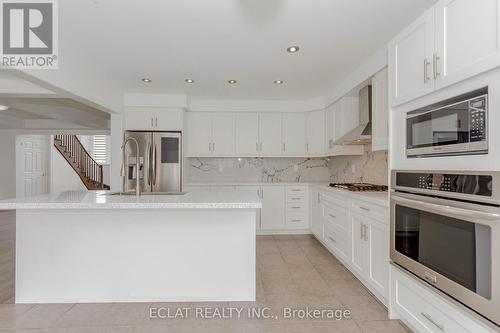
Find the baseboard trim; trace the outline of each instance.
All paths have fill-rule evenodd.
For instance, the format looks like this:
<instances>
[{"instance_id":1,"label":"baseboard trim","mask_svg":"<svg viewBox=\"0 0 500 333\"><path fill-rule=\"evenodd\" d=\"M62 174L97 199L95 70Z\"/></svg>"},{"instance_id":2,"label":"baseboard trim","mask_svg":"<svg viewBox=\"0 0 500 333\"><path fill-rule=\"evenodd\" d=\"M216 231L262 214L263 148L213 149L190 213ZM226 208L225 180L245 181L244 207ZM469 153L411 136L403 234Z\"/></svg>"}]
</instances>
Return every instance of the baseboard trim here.
<instances>
[{"instance_id":1,"label":"baseboard trim","mask_svg":"<svg viewBox=\"0 0 500 333\"><path fill-rule=\"evenodd\" d=\"M257 230L257 235L308 235L312 234L311 230L309 229L300 229L298 230Z\"/></svg>"}]
</instances>

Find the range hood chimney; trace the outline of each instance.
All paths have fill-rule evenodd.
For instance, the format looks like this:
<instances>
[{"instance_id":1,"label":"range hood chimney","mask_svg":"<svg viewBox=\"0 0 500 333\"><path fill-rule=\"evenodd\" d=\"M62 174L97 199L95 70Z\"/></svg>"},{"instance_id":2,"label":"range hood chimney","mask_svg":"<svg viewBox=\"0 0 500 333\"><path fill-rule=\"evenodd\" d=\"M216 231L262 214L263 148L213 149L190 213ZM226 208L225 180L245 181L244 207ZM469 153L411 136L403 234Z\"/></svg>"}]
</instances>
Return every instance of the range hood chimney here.
<instances>
[{"instance_id":1,"label":"range hood chimney","mask_svg":"<svg viewBox=\"0 0 500 333\"><path fill-rule=\"evenodd\" d=\"M362 145L371 144L372 142L372 86L370 85L361 89L359 93L359 123L357 127L350 131L335 142L336 145Z\"/></svg>"}]
</instances>

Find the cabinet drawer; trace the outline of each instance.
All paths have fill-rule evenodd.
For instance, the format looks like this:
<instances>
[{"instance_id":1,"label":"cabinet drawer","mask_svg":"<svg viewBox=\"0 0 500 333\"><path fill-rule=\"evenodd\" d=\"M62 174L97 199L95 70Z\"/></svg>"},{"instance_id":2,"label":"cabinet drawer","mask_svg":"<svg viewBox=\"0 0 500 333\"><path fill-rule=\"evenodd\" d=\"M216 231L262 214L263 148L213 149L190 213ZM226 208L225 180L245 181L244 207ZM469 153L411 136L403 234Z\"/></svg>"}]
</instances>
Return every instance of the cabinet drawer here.
<instances>
[{"instance_id":1,"label":"cabinet drawer","mask_svg":"<svg viewBox=\"0 0 500 333\"><path fill-rule=\"evenodd\" d=\"M334 229L330 223L326 223L324 227L324 241L328 248L329 248L342 258L347 260L348 256L349 244L347 237L345 237L338 232L334 230Z\"/></svg>"},{"instance_id":2,"label":"cabinet drawer","mask_svg":"<svg viewBox=\"0 0 500 333\"><path fill-rule=\"evenodd\" d=\"M298 211L305 211L307 208L307 203L305 202L287 202L286 205L286 210L291 212Z\"/></svg>"},{"instance_id":3,"label":"cabinet drawer","mask_svg":"<svg viewBox=\"0 0 500 333\"><path fill-rule=\"evenodd\" d=\"M388 224L389 223L388 218L388 210L378 206L368 203L361 201L353 201L351 209L355 212L381 221Z\"/></svg>"},{"instance_id":4,"label":"cabinet drawer","mask_svg":"<svg viewBox=\"0 0 500 333\"><path fill-rule=\"evenodd\" d=\"M324 205L323 208L323 218L331 224L336 225L334 226L347 234L349 229L348 222L348 217L346 209L338 209L340 208Z\"/></svg>"},{"instance_id":5,"label":"cabinet drawer","mask_svg":"<svg viewBox=\"0 0 500 333\"><path fill-rule=\"evenodd\" d=\"M307 187L301 186L288 186L286 190L287 197L289 195L298 195L305 196L307 192Z\"/></svg>"},{"instance_id":6,"label":"cabinet drawer","mask_svg":"<svg viewBox=\"0 0 500 333\"><path fill-rule=\"evenodd\" d=\"M286 201L290 203L304 203L307 201L307 197L304 195L287 195L286 197Z\"/></svg>"},{"instance_id":7,"label":"cabinet drawer","mask_svg":"<svg viewBox=\"0 0 500 333\"><path fill-rule=\"evenodd\" d=\"M287 229L305 229L309 228L309 223L307 215L305 212L287 212L286 217L286 223Z\"/></svg>"},{"instance_id":8,"label":"cabinet drawer","mask_svg":"<svg viewBox=\"0 0 500 333\"><path fill-rule=\"evenodd\" d=\"M434 332L432 333L451 332L455 333L474 332L490 332L473 321L463 314L446 303L411 278L400 272L398 268L391 266L391 283L392 287L391 306L395 308L400 315L414 328L419 332Z\"/></svg>"}]
</instances>

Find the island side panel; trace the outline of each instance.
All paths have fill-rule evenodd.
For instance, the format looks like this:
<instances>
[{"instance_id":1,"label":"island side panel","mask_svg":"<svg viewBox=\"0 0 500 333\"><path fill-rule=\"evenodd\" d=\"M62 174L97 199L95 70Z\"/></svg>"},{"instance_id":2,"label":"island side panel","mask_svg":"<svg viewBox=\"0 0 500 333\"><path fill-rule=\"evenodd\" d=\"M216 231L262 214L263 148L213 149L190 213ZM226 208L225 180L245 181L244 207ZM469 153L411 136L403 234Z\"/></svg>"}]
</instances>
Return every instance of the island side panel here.
<instances>
[{"instance_id":1,"label":"island side panel","mask_svg":"<svg viewBox=\"0 0 500 333\"><path fill-rule=\"evenodd\" d=\"M142 209L126 210L111 210L18 210L16 234L16 303L151 302L208 301L254 301L256 272L255 243L256 209L218 209L146 210Z\"/></svg>"}]
</instances>

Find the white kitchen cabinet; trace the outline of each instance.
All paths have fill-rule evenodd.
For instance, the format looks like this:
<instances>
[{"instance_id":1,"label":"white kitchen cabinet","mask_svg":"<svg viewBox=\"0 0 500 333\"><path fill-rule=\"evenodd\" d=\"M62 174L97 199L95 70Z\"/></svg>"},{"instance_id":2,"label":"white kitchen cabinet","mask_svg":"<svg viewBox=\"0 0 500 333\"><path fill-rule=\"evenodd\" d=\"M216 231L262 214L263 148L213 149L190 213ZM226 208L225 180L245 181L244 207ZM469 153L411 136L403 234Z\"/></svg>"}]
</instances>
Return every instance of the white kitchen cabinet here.
<instances>
[{"instance_id":1,"label":"white kitchen cabinet","mask_svg":"<svg viewBox=\"0 0 500 333\"><path fill-rule=\"evenodd\" d=\"M352 246L351 251L352 255L351 260L353 268L361 275L366 275L368 270L368 260L369 250L368 246L366 232L369 224L366 217L356 213L351 213L351 222Z\"/></svg>"},{"instance_id":2,"label":"white kitchen cabinet","mask_svg":"<svg viewBox=\"0 0 500 333\"><path fill-rule=\"evenodd\" d=\"M308 154L317 155L324 154L325 150L325 136L326 132L325 119L325 113L324 109L319 111L308 112L306 117L306 150Z\"/></svg>"},{"instance_id":3,"label":"white kitchen cabinet","mask_svg":"<svg viewBox=\"0 0 500 333\"><path fill-rule=\"evenodd\" d=\"M478 1L464 0L440 0L435 7L436 24L435 55L435 70L436 88L447 86L500 65L500 0L482 0Z\"/></svg>"},{"instance_id":4,"label":"white kitchen cabinet","mask_svg":"<svg viewBox=\"0 0 500 333\"><path fill-rule=\"evenodd\" d=\"M388 149L388 124L389 116L388 93L388 72L386 68L376 74L372 79L372 150L375 151Z\"/></svg>"},{"instance_id":5,"label":"white kitchen cabinet","mask_svg":"<svg viewBox=\"0 0 500 333\"><path fill-rule=\"evenodd\" d=\"M187 112L186 118L188 130L187 133L187 156L199 156L203 157L212 155L212 114L208 112Z\"/></svg>"},{"instance_id":6,"label":"white kitchen cabinet","mask_svg":"<svg viewBox=\"0 0 500 333\"><path fill-rule=\"evenodd\" d=\"M144 130L183 131L183 116L184 110L181 108L169 108L147 107L126 107L125 126L126 130Z\"/></svg>"},{"instance_id":7,"label":"white kitchen cabinet","mask_svg":"<svg viewBox=\"0 0 500 333\"><path fill-rule=\"evenodd\" d=\"M310 196L309 204L310 210L310 224L312 233L319 239L323 239L324 235L324 224L322 216L321 196L321 192L315 187L311 187L309 190Z\"/></svg>"},{"instance_id":8,"label":"white kitchen cabinet","mask_svg":"<svg viewBox=\"0 0 500 333\"><path fill-rule=\"evenodd\" d=\"M218 156L224 156L233 155L235 151L235 113L230 113L216 112L212 114L212 154Z\"/></svg>"},{"instance_id":9,"label":"white kitchen cabinet","mask_svg":"<svg viewBox=\"0 0 500 333\"><path fill-rule=\"evenodd\" d=\"M389 61L391 70L390 81L394 84L391 90L392 94L392 105L398 105L430 92L434 89L434 82L432 79L432 65L434 45L434 10L431 8L392 40L389 46Z\"/></svg>"},{"instance_id":10,"label":"white kitchen cabinet","mask_svg":"<svg viewBox=\"0 0 500 333\"><path fill-rule=\"evenodd\" d=\"M259 145L260 155L265 156L278 156L283 154L282 143L282 113L261 113L259 116L259 135L260 141Z\"/></svg>"},{"instance_id":11,"label":"white kitchen cabinet","mask_svg":"<svg viewBox=\"0 0 500 333\"><path fill-rule=\"evenodd\" d=\"M261 190L262 205L261 216L261 230L285 230L285 190L283 186L263 186Z\"/></svg>"},{"instance_id":12,"label":"white kitchen cabinet","mask_svg":"<svg viewBox=\"0 0 500 333\"><path fill-rule=\"evenodd\" d=\"M235 151L234 147L235 139L235 115L231 113L192 112L188 112L186 117L187 121L187 157L195 156L200 157L212 157L229 156L233 155Z\"/></svg>"},{"instance_id":13,"label":"white kitchen cabinet","mask_svg":"<svg viewBox=\"0 0 500 333\"><path fill-rule=\"evenodd\" d=\"M379 294L388 297L389 291L389 232L388 225L375 219L370 219L370 223L368 224L367 237L369 241L369 247L368 254L369 252L368 262L369 268L367 277L371 286L377 290Z\"/></svg>"},{"instance_id":14,"label":"white kitchen cabinet","mask_svg":"<svg viewBox=\"0 0 500 333\"><path fill-rule=\"evenodd\" d=\"M309 229L309 218L308 213L309 209L309 205L308 187L303 185L297 185L293 186L285 186L285 225L287 230L302 230Z\"/></svg>"},{"instance_id":15,"label":"white kitchen cabinet","mask_svg":"<svg viewBox=\"0 0 500 333\"><path fill-rule=\"evenodd\" d=\"M235 134L236 140L236 155L241 156L255 156L259 154L259 113L236 113L236 130Z\"/></svg>"},{"instance_id":16,"label":"white kitchen cabinet","mask_svg":"<svg viewBox=\"0 0 500 333\"><path fill-rule=\"evenodd\" d=\"M389 45L389 65L390 101L392 106L396 106L417 98L433 91L461 81L496 67L500 66L500 0L471 1L467 0L441 0L391 41Z\"/></svg>"},{"instance_id":17,"label":"white kitchen cabinet","mask_svg":"<svg viewBox=\"0 0 500 333\"><path fill-rule=\"evenodd\" d=\"M284 155L291 156L295 155L302 156L306 153L306 114L301 112L296 113L282 113L282 131L283 153Z\"/></svg>"}]
</instances>

